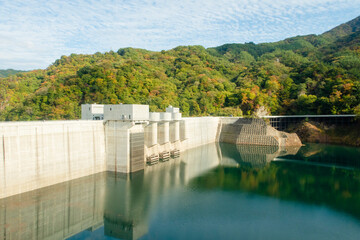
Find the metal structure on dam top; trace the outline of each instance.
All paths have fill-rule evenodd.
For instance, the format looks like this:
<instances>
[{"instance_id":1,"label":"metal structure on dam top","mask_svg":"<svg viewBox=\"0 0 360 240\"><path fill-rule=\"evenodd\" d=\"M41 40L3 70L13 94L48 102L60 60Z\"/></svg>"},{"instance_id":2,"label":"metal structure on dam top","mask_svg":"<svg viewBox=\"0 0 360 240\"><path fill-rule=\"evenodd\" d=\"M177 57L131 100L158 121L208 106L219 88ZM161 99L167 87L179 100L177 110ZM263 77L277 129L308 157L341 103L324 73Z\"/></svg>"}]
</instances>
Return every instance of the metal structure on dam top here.
<instances>
[{"instance_id":1,"label":"metal structure on dam top","mask_svg":"<svg viewBox=\"0 0 360 240\"><path fill-rule=\"evenodd\" d=\"M276 116L262 116L262 118L267 119L269 119L269 122L271 126L278 130L283 131L287 129L290 126L294 125L299 124L303 121L307 121L307 120L326 124L327 125L333 125L342 126L354 123L356 120L356 115L353 115L350 114L346 115L298 115Z\"/></svg>"}]
</instances>

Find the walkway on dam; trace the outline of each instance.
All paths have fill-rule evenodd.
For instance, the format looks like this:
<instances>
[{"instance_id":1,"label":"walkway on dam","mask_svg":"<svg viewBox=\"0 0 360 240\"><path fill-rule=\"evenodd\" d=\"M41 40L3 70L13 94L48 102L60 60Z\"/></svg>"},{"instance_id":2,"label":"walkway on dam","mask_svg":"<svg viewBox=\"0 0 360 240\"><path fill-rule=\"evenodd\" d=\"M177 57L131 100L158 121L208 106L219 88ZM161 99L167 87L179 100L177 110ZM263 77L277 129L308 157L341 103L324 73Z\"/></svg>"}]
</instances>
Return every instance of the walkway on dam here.
<instances>
[{"instance_id":1,"label":"walkway on dam","mask_svg":"<svg viewBox=\"0 0 360 240\"><path fill-rule=\"evenodd\" d=\"M323 123L329 125L334 125L343 126L345 125L354 123L356 120L356 115L350 114L346 114L348 115L297 115L275 116L264 116L261 118L268 119L269 119L270 123L270 125L278 130L282 131L286 129L290 126L293 125L298 124L305 120L313 121Z\"/></svg>"}]
</instances>

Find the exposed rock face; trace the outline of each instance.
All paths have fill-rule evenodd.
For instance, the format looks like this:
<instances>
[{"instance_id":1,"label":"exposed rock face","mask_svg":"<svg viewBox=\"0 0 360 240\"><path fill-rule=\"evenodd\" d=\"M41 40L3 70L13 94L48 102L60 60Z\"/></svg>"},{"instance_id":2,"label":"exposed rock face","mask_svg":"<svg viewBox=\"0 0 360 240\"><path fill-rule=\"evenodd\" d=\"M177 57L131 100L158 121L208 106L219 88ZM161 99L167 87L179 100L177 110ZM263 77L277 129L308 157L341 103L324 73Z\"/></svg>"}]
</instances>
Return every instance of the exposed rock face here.
<instances>
[{"instance_id":1,"label":"exposed rock face","mask_svg":"<svg viewBox=\"0 0 360 240\"><path fill-rule=\"evenodd\" d=\"M269 125L262 119L239 118L235 122L231 122L224 120L222 122L221 131L219 137L219 142L223 142L237 144L261 145L266 146L301 146L302 144L297 134L293 133L291 134L284 132L279 131Z\"/></svg>"},{"instance_id":2,"label":"exposed rock face","mask_svg":"<svg viewBox=\"0 0 360 240\"><path fill-rule=\"evenodd\" d=\"M297 133L302 142L326 143L346 145L353 146L360 146L360 122L355 122L351 124L343 126L341 125L327 125L323 123L316 122L310 121L312 122L305 122L288 129L291 131Z\"/></svg>"},{"instance_id":3,"label":"exposed rock face","mask_svg":"<svg viewBox=\"0 0 360 240\"><path fill-rule=\"evenodd\" d=\"M298 126L298 130L297 128L296 131L299 137L307 142L326 142L326 135L324 130L322 129L321 129L314 124L307 122L305 122Z\"/></svg>"}]
</instances>

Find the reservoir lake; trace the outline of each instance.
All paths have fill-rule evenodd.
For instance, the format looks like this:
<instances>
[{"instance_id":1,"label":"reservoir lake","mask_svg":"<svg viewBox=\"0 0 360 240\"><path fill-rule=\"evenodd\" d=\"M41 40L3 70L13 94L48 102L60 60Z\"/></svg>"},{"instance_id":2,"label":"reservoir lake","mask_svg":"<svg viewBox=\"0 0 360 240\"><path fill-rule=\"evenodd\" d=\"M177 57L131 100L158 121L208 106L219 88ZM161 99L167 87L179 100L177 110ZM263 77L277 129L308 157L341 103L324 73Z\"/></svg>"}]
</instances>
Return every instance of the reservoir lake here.
<instances>
[{"instance_id":1,"label":"reservoir lake","mask_svg":"<svg viewBox=\"0 0 360 240\"><path fill-rule=\"evenodd\" d=\"M223 143L214 143L185 151L177 158L150 166L146 165L145 170L128 175L106 172L89 176L0 200L0 239L327 239L359 239L360 233L360 148L307 143L304 147L280 149L276 147L235 145Z\"/></svg>"}]
</instances>

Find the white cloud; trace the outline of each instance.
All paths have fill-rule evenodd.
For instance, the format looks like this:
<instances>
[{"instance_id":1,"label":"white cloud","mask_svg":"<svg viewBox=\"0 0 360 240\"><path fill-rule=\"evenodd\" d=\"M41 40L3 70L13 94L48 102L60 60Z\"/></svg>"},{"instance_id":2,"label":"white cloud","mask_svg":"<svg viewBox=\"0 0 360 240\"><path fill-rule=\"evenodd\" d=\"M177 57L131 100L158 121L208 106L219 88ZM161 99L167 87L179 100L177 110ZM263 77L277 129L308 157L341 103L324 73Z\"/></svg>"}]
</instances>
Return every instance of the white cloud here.
<instances>
[{"instance_id":1,"label":"white cloud","mask_svg":"<svg viewBox=\"0 0 360 240\"><path fill-rule=\"evenodd\" d=\"M263 42L280 40L291 36L315 33L321 33L339 24L356 17L360 9L360 0L236 0L184 0L180 1L168 0L134 0L130 1L122 0L64 0L54 1L46 0L40 1L0 0L0 68L30 69L37 68L45 68L62 55L68 55L72 53L93 53L99 51L117 50L122 47L135 47L156 50L168 49L181 45L201 45L208 47L234 42Z\"/></svg>"}]
</instances>

